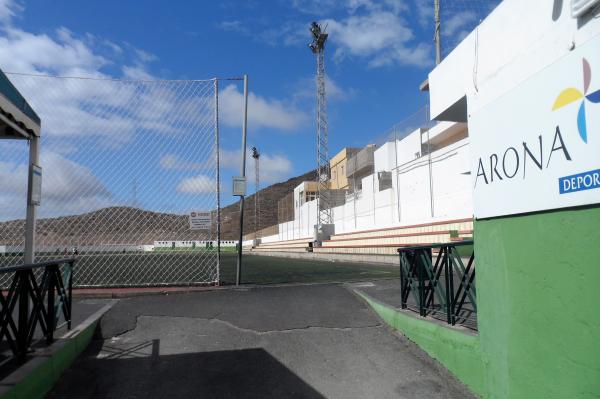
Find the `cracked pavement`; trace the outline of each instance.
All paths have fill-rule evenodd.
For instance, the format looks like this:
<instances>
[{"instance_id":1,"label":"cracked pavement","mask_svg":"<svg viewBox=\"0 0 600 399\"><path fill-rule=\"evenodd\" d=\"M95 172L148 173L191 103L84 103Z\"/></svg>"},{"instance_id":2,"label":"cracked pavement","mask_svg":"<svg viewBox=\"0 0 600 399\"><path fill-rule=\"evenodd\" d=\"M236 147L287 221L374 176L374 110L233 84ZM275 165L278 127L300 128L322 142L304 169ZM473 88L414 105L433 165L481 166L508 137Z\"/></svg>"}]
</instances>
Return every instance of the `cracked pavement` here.
<instances>
[{"instance_id":1,"label":"cracked pavement","mask_svg":"<svg viewBox=\"0 0 600 399\"><path fill-rule=\"evenodd\" d=\"M59 381L47 398L462 398L472 397L468 390L410 342L384 325L370 309L347 286L331 284L223 290L121 299L102 320L96 339Z\"/></svg>"}]
</instances>

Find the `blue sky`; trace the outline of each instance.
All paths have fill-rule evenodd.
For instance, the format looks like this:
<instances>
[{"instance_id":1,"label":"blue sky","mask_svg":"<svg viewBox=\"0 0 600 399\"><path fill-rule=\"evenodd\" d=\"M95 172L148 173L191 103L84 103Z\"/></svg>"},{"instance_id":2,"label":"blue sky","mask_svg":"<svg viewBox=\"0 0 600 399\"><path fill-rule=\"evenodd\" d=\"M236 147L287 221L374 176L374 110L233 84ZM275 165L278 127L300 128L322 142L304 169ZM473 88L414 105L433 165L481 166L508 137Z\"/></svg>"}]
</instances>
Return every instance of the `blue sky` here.
<instances>
[{"instance_id":1,"label":"blue sky","mask_svg":"<svg viewBox=\"0 0 600 399\"><path fill-rule=\"evenodd\" d=\"M307 46L310 41L308 26L314 19L326 24L331 37L326 50L326 68L328 76L330 155L347 146L361 146L380 138L385 131L427 104L427 97L417 89L434 64L432 11L431 2L423 0L221 1L217 2L161 1L34 1L0 0L0 66L4 71L65 76L110 77L136 79L200 79L250 75L249 144L257 146L263 154L261 177L265 185L303 173L315 167L314 80L315 61ZM242 86L222 81L221 96L224 204L233 201L229 189L231 175L236 174L240 138L239 113ZM47 154L46 158L59 157L63 165L81 166L83 175L90 174L98 186L89 190L113 194L112 202L128 203L133 190L131 179L110 185L110 177L90 163L84 149ZM444 31L447 37L463 36L475 17L458 8ZM161 174L170 161L173 170L194 159L182 159L167 151L156 155L152 173ZM0 161L0 179L21 173L18 161L5 150ZM158 206L152 198L156 191L140 190L138 201L145 207L166 209L168 205ZM173 199L171 206L175 211L184 212L188 202ZM77 143L57 139L48 145L64 148ZM140 157L132 153L128 161L135 163ZM179 175L173 179L193 178Z\"/></svg>"}]
</instances>

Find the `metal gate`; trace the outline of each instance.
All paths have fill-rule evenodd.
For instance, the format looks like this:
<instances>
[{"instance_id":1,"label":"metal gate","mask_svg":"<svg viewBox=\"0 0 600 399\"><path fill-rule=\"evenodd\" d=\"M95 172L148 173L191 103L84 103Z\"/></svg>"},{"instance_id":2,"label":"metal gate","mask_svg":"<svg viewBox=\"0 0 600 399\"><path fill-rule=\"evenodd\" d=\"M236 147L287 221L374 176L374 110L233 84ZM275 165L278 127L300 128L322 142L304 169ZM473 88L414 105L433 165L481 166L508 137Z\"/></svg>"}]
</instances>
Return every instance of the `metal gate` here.
<instances>
[{"instance_id":1,"label":"metal gate","mask_svg":"<svg viewBox=\"0 0 600 399\"><path fill-rule=\"evenodd\" d=\"M77 260L74 278L74 286L123 286L212 284L219 282L219 192L217 80L141 81L54 77L8 74L10 79L42 118L40 163L43 170L42 199L38 212L36 235L36 262L74 256ZM0 178L4 183L0 197L0 267L23 263L26 194L27 156L26 141L12 140L1 143ZM192 226L190 218L192 213L201 221Z\"/></svg>"}]
</instances>

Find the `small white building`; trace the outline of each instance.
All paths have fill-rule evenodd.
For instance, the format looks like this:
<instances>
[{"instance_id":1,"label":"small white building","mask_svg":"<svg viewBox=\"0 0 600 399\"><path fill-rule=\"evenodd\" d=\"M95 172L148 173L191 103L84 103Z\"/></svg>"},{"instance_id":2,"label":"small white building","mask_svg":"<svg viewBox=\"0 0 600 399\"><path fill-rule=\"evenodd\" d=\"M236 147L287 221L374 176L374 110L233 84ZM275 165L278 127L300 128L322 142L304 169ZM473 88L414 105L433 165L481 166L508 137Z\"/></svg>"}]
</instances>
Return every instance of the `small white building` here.
<instances>
[{"instance_id":1,"label":"small white building","mask_svg":"<svg viewBox=\"0 0 600 399\"><path fill-rule=\"evenodd\" d=\"M217 240L163 240L159 241L154 241L153 250L159 249L166 250L170 249L174 250L179 249L197 249L212 248L216 248L218 244ZM236 247L236 241L230 240L221 240L220 244L222 248L223 247Z\"/></svg>"}]
</instances>

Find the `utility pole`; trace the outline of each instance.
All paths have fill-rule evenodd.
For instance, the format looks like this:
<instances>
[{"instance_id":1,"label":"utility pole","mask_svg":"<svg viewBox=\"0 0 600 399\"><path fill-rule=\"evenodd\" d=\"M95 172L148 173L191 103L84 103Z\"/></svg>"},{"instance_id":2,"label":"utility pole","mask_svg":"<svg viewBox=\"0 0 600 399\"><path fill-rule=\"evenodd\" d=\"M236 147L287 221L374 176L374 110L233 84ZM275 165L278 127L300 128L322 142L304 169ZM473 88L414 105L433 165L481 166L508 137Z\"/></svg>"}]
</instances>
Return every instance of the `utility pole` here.
<instances>
[{"instance_id":1,"label":"utility pole","mask_svg":"<svg viewBox=\"0 0 600 399\"><path fill-rule=\"evenodd\" d=\"M435 29L434 37L436 52L436 65L440 64L442 56L441 53L441 28L440 5L440 0L434 0L434 7Z\"/></svg>"},{"instance_id":2,"label":"utility pole","mask_svg":"<svg viewBox=\"0 0 600 399\"><path fill-rule=\"evenodd\" d=\"M260 229L260 198L259 200L260 192L259 194L260 186L260 169L259 171L260 154L256 147L252 147L252 156L255 162L255 205L254 210L255 216L254 214L255 226L255 240L258 240L258 232Z\"/></svg>"},{"instance_id":3,"label":"utility pole","mask_svg":"<svg viewBox=\"0 0 600 399\"><path fill-rule=\"evenodd\" d=\"M246 149L247 127L248 92L248 76L244 75L243 83L244 85L244 107L242 131L241 170L241 177L245 179L246 175ZM238 251L238 255L236 273L236 285L240 284L242 276L242 253L243 231L243 216L245 195L240 195L240 215Z\"/></svg>"},{"instance_id":4,"label":"utility pole","mask_svg":"<svg viewBox=\"0 0 600 399\"><path fill-rule=\"evenodd\" d=\"M137 177L134 177L132 184L132 208L139 208L138 199L138 188Z\"/></svg>"},{"instance_id":5,"label":"utility pole","mask_svg":"<svg viewBox=\"0 0 600 399\"><path fill-rule=\"evenodd\" d=\"M333 221L331 207L329 188L330 169L328 151L328 130L327 109L325 79L324 54L325 46L328 36L317 22L312 22L310 30L314 41L309 46L316 58L317 66L316 82L317 90L317 165L317 175L316 179L317 187L317 205L318 209L317 232L316 240L320 242L322 238L327 234L324 230L324 225L331 225Z\"/></svg>"}]
</instances>

